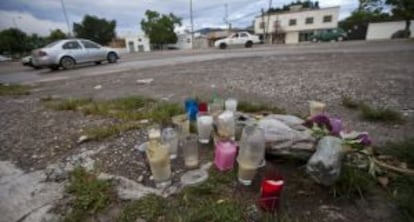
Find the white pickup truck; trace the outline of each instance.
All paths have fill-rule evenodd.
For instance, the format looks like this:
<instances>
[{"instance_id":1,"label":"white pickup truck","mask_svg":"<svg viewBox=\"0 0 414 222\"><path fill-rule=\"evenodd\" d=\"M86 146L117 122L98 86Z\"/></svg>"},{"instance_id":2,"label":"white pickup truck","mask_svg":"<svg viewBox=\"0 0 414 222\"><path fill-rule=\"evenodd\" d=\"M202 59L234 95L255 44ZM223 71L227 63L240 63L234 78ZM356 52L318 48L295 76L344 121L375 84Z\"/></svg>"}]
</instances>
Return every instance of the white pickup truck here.
<instances>
[{"instance_id":1,"label":"white pickup truck","mask_svg":"<svg viewBox=\"0 0 414 222\"><path fill-rule=\"evenodd\" d=\"M221 49L225 49L230 46L240 45L244 45L247 49L248 48L252 47L254 43L255 44L261 43L261 42L258 36L250 34L249 32L238 32L232 34L228 37L227 38L218 40L214 43L215 47L217 47Z\"/></svg>"}]
</instances>

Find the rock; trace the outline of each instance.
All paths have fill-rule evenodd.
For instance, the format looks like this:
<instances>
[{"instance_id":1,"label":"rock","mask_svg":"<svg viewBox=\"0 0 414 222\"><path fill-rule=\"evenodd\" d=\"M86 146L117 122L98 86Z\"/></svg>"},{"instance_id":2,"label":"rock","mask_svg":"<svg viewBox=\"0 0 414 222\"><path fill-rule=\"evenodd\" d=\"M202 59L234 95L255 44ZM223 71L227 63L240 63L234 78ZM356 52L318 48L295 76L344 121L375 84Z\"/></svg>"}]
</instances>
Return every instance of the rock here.
<instances>
[{"instance_id":1,"label":"rock","mask_svg":"<svg viewBox=\"0 0 414 222\"><path fill-rule=\"evenodd\" d=\"M293 129L283 122L274 118L273 116L269 116L264 118L258 122L259 127L263 128L265 133L266 147L266 151L268 154L280 156L287 156L304 159L308 159L315 151L315 138L311 134L311 130L306 130L302 131Z\"/></svg>"},{"instance_id":2,"label":"rock","mask_svg":"<svg viewBox=\"0 0 414 222\"><path fill-rule=\"evenodd\" d=\"M142 84L147 85L145 84L150 84L155 80L152 78L145 78L147 79L142 79L136 80L137 85L138 84Z\"/></svg>"},{"instance_id":3,"label":"rock","mask_svg":"<svg viewBox=\"0 0 414 222\"><path fill-rule=\"evenodd\" d=\"M140 175L137 180L139 181L137 182L142 182L144 180L144 176L142 175Z\"/></svg>"},{"instance_id":4,"label":"rock","mask_svg":"<svg viewBox=\"0 0 414 222\"><path fill-rule=\"evenodd\" d=\"M136 200L141 198L147 195L152 193L161 196L161 194L160 190L149 187L143 185L121 176L119 176L103 173L98 174L98 179L107 180L115 180L116 182L116 189L118 196L121 200Z\"/></svg>"},{"instance_id":5,"label":"rock","mask_svg":"<svg viewBox=\"0 0 414 222\"><path fill-rule=\"evenodd\" d=\"M50 181L60 182L68 178L69 176L68 172L64 170L65 166L62 164L53 164L46 167L45 172L47 179L45 180Z\"/></svg>"},{"instance_id":6,"label":"rock","mask_svg":"<svg viewBox=\"0 0 414 222\"><path fill-rule=\"evenodd\" d=\"M208 179L208 175L207 171L203 170L191 170L193 171L189 171L182 175L180 181L183 186L192 186L200 184L204 182Z\"/></svg>"},{"instance_id":7,"label":"rock","mask_svg":"<svg viewBox=\"0 0 414 222\"><path fill-rule=\"evenodd\" d=\"M102 85L97 85L93 88L96 90L98 90L102 89Z\"/></svg>"},{"instance_id":8,"label":"rock","mask_svg":"<svg viewBox=\"0 0 414 222\"><path fill-rule=\"evenodd\" d=\"M77 141L78 144L80 144L88 140L89 139L86 135L82 135L82 137L81 135Z\"/></svg>"},{"instance_id":9,"label":"rock","mask_svg":"<svg viewBox=\"0 0 414 222\"><path fill-rule=\"evenodd\" d=\"M257 206L258 205L252 204L254 205L250 205L247 209L247 214L250 220L254 222L258 222L262 220L262 213Z\"/></svg>"},{"instance_id":10,"label":"rock","mask_svg":"<svg viewBox=\"0 0 414 222\"><path fill-rule=\"evenodd\" d=\"M147 119L142 119L144 120L140 120L139 123L141 124L145 124L149 123L149 120Z\"/></svg>"},{"instance_id":11,"label":"rock","mask_svg":"<svg viewBox=\"0 0 414 222\"><path fill-rule=\"evenodd\" d=\"M271 115L265 117L268 119L275 119L280 121L284 123L288 126L293 129L302 131L307 129L303 124L305 121L302 119L298 117L291 115L284 115L275 114Z\"/></svg>"},{"instance_id":12,"label":"rock","mask_svg":"<svg viewBox=\"0 0 414 222\"><path fill-rule=\"evenodd\" d=\"M342 147L342 140L336 137L330 136L324 136L319 142L317 146L316 151L313 155L309 160L307 164L306 170L309 175L317 182L324 185L329 186L334 184L339 178L341 170L342 160L344 153Z\"/></svg>"},{"instance_id":13,"label":"rock","mask_svg":"<svg viewBox=\"0 0 414 222\"><path fill-rule=\"evenodd\" d=\"M342 214L340 213L341 209L333 206L332 206L323 205L319 207L319 211L320 211L326 215L326 217L324 221L330 222L331 221L348 221L346 217Z\"/></svg>"}]
</instances>

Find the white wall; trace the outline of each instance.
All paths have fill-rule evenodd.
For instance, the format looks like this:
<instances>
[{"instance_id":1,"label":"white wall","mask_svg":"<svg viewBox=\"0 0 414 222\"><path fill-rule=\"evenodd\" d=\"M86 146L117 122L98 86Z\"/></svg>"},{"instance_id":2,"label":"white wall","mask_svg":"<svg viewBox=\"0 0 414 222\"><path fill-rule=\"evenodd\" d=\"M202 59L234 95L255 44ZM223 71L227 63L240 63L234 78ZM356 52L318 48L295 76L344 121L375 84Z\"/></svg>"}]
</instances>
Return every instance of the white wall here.
<instances>
[{"instance_id":1,"label":"white wall","mask_svg":"<svg viewBox=\"0 0 414 222\"><path fill-rule=\"evenodd\" d=\"M133 36L125 37L125 45L129 53L130 52L139 52L140 46L142 46L144 51L144 52L148 52L151 50L150 47L150 40L144 35L140 35L136 36ZM133 49L129 47L131 47L129 43L131 42L133 43L132 48L133 46Z\"/></svg>"},{"instance_id":2,"label":"white wall","mask_svg":"<svg viewBox=\"0 0 414 222\"><path fill-rule=\"evenodd\" d=\"M405 21L394 21L396 22L391 22L371 23L369 24L366 37L366 40L372 40L387 39L391 39L392 34L393 34L398 31L401 30L405 29ZM410 28L411 32L411 36L413 36L414 34L414 21L411 21L411 26Z\"/></svg>"},{"instance_id":3,"label":"white wall","mask_svg":"<svg viewBox=\"0 0 414 222\"><path fill-rule=\"evenodd\" d=\"M288 32L286 33L285 42L287 44L295 44L299 42L299 32Z\"/></svg>"},{"instance_id":4,"label":"white wall","mask_svg":"<svg viewBox=\"0 0 414 222\"><path fill-rule=\"evenodd\" d=\"M276 14L270 15L269 23L267 23L268 16L264 16L264 22L268 32L275 32L274 21L278 20L281 27L277 29L281 32L299 31L336 28L338 24L338 20L340 7L333 7L318 9L298 11L293 11L283 12ZM256 34L263 34L263 28L260 27L260 24L263 20L261 16L255 18L254 30ZM328 15L332 15L332 22L323 23L323 17ZM306 24L305 22L307 17L313 17L313 24ZM296 26L289 26L289 19L296 19Z\"/></svg>"},{"instance_id":5,"label":"white wall","mask_svg":"<svg viewBox=\"0 0 414 222\"><path fill-rule=\"evenodd\" d=\"M191 34L177 34L177 43L174 45L179 49L192 49L192 44L191 40L192 40Z\"/></svg>"}]
</instances>

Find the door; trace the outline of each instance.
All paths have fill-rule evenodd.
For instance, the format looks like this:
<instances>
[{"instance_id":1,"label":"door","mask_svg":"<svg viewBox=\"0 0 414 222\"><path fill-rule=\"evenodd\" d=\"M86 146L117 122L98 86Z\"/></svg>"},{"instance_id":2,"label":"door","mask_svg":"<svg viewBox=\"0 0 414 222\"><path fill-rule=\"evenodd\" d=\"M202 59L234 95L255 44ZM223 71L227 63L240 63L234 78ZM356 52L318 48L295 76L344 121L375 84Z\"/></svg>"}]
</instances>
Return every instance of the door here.
<instances>
[{"instance_id":1,"label":"door","mask_svg":"<svg viewBox=\"0 0 414 222\"><path fill-rule=\"evenodd\" d=\"M238 33L234 33L234 34L230 36L229 41L229 45L237 45L239 41L239 35Z\"/></svg>"},{"instance_id":2,"label":"door","mask_svg":"<svg viewBox=\"0 0 414 222\"><path fill-rule=\"evenodd\" d=\"M99 61L106 60L106 51L103 47L96 43L88 40L81 40L81 42L86 50L88 54L87 59L89 61Z\"/></svg>"},{"instance_id":3,"label":"door","mask_svg":"<svg viewBox=\"0 0 414 222\"><path fill-rule=\"evenodd\" d=\"M133 41L129 41L128 44L128 48L130 53L136 52L135 51L134 42Z\"/></svg>"},{"instance_id":4,"label":"door","mask_svg":"<svg viewBox=\"0 0 414 222\"><path fill-rule=\"evenodd\" d=\"M142 45L138 45L138 51L140 52L144 52L144 46Z\"/></svg>"},{"instance_id":5,"label":"door","mask_svg":"<svg viewBox=\"0 0 414 222\"><path fill-rule=\"evenodd\" d=\"M69 41L63 44L62 46L63 52L64 50L64 55L69 55L74 58L77 63L81 63L86 61L88 55L86 50L81 46L77 40L72 40L74 41Z\"/></svg>"},{"instance_id":6,"label":"door","mask_svg":"<svg viewBox=\"0 0 414 222\"><path fill-rule=\"evenodd\" d=\"M241 33L239 33L239 40L238 44L242 44L244 45L249 39L249 35L247 33L243 32Z\"/></svg>"}]
</instances>

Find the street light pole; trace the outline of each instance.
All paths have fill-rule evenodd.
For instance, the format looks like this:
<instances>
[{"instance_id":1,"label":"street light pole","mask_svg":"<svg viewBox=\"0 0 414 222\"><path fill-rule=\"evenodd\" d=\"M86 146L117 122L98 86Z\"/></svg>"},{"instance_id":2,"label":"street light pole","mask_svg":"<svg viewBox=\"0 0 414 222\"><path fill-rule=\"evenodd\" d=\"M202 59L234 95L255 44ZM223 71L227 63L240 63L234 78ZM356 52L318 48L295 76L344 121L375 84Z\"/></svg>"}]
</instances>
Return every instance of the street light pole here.
<instances>
[{"instance_id":1,"label":"street light pole","mask_svg":"<svg viewBox=\"0 0 414 222\"><path fill-rule=\"evenodd\" d=\"M61 0L62 9L63 11L67 26L68 32L68 36L71 36L71 33L69 21L66 11L65 5L63 0Z\"/></svg>"},{"instance_id":2,"label":"street light pole","mask_svg":"<svg viewBox=\"0 0 414 222\"><path fill-rule=\"evenodd\" d=\"M191 48L194 49L194 30L193 15L193 9L192 0L190 0L190 14L191 30Z\"/></svg>"}]
</instances>

